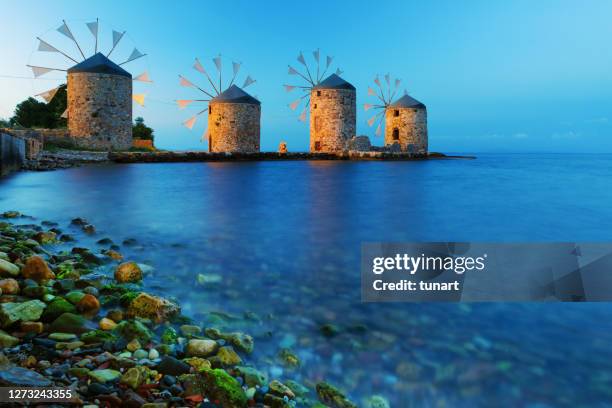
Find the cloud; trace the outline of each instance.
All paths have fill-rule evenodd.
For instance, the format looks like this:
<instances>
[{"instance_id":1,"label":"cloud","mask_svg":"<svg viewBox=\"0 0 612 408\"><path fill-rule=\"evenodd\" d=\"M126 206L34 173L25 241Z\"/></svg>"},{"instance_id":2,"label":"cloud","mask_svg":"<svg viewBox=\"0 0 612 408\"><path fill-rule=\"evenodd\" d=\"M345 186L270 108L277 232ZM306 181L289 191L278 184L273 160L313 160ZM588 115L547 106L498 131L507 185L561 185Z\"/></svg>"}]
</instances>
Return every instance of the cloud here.
<instances>
[{"instance_id":1,"label":"cloud","mask_svg":"<svg viewBox=\"0 0 612 408\"><path fill-rule=\"evenodd\" d=\"M598 117L600 118L595 118L586 120L585 123L592 124L605 124L609 123L609 119L606 117Z\"/></svg>"},{"instance_id":2,"label":"cloud","mask_svg":"<svg viewBox=\"0 0 612 408\"><path fill-rule=\"evenodd\" d=\"M572 131L568 131L566 132L556 132L552 134L552 138L555 139L576 139L581 137L583 133Z\"/></svg>"}]
</instances>

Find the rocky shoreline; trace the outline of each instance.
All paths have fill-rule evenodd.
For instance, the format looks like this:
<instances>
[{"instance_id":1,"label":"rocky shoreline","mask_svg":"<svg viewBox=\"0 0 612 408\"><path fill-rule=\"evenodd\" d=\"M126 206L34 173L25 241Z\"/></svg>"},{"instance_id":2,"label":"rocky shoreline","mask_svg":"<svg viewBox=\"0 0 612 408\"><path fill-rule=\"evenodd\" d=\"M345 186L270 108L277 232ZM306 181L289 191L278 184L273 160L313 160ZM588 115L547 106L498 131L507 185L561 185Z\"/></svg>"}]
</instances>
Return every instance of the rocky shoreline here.
<instances>
[{"instance_id":1,"label":"rocky shoreline","mask_svg":"<svg viewBox=\"0 0 612 408\"><path fill-rule=\"evenodd\" d=\"M93 250L79 246L74 237L54 222L41 222L15 211L7 211L0 218L0 386L43 387L68 387L74 392L70 403L91 407L137 407L154 408L177 407L312 407L351 408L356 406L335 387L325 382L307 384L268 378L249 363L249 355L256 352L255 342L249 334L241 332L223 332L215 327L204 327L183 315L177 302L143 290L142 282L151 266L124 259L121 253L122 247L105 238L107 250ZM76 228L85 234L94 234L96 227L77 217L65 229ZM369 407L388 408L388 403L383 397L373 397ZM297 358L289 349L282 355L289 365Z\"/></svg>"},{"instance_id":2,"label":"rocky shoreline","mask_svg":"<svg viewBox=\"0 0 612 408\"><path fill-rule=\"evenodd\" d=\"M46 171L69 168L85 164L105 163L109 163L108 152L81 151L65 150L58 150L56 151L43 151L34 159L26 160L22 168L23 170L38 171Z\"/></svg>"}]
</instances>

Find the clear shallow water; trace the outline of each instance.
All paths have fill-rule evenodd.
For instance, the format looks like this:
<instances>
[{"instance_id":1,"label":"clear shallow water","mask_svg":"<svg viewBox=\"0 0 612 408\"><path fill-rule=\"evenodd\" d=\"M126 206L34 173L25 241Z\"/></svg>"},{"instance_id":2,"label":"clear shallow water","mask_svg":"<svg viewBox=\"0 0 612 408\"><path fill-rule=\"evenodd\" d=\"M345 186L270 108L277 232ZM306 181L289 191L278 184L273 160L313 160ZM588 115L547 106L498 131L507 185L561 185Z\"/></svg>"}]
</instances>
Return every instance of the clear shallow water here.
<instances>
[{"instance_id":1,"label":"clear shallow water","mask_svg":"<svg viewBox=\"0 0 612 408\"><path fill-rule=\"evenodd\" d=\"M66 226L71 218L82 216L97 226L96 238L109 237L117 242L134 237L139 245L121 249L131 258L152 264L157 270L144 283L149 290L179 299L186 314L207 323L252 333L256 340L256 351L249 360L279 376L310 383L324 378L346 390L360 405L363 398L377 393L386 396L395 407L433 405L445 401L448 406L501 405L517 406L595 404L603 406L612 399L612 308L606 304L470 304L360 304L359 253L362 241L612 241L612 155L479 155L479 159L412 162L304 162L210 163L93 166L46 173L22 173L0 180L0 211L12 209ZM279 347L291 347L303 361L298 370L285 369L276 357ZM199 286L197 274L222 274L221 284ZM339 326L341 333L330 339L320 334L319 326L329 323Z\"/></svg>"}]
</instances>

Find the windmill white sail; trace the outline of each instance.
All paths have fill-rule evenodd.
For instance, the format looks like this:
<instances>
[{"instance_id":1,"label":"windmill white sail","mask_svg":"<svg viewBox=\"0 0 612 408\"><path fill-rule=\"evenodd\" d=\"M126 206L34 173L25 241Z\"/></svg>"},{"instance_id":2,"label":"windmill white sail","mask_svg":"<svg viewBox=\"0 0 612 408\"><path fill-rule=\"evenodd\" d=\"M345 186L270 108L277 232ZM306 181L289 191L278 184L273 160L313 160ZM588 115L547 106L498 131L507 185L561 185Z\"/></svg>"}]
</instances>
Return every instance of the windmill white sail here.
<instances>
[{"instance_id":1,"label":"windmill white sail","mask_svg":"<svg viewBox=\"0 0 612 408\"><path fill-rule=\"evenodd\" d=\"M309 63L309 61L301 50L296 59L302 67L303 71L290 65L288 67L288 74L297 77L294 84L283 84L287 93L298 90L303 94L298 98L289 103L289 108L294 111L298 110L298 107L302 106L298 119L299 121L306 122L310 104L310 93L313 87L317 86L326 76L333 61L333 56L325 56L325 67L320 66L321 54L319 48L311 52L313 63ZM338 69L335 74L340 75L341 71Z\"/></svg>"}]
</instances>

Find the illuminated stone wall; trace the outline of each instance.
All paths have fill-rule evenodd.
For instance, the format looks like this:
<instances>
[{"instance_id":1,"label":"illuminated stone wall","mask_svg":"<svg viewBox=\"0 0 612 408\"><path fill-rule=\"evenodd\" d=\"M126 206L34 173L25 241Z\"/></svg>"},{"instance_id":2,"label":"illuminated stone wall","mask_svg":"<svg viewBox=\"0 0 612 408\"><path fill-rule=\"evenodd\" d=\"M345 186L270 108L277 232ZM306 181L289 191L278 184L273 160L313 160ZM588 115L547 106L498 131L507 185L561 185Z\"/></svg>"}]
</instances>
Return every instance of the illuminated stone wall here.
<instances>
[{"instance_id":1,"label":"illuminated stone wall","mask_svg":"<svg viewBox=\"0 0 612 408\"><path fill-rule=\"evenodd\" d=\"M396 143L400 145L401 151L415 153L427 153L428 149L427 114L426 108L397 108L389 107L385 114L385 145L392 145Z\"/></svg>"},{"instance_id":2,"label":"illuminated stone wall","mask_svg":"<svg viewBox=\"0 0 612 408\"><path fill-rule=\"evenodd\" d=\"M78 147L99 150L126 150L132 146L132 79L126 76L81 72L68 73L67 91L68 95L68 126L70 134Z\"/></svg>"},{"instance_id":3,"label":"illuminated stone wall","mask_svg":"<svg viewBox=\"0 0 612 408\"><path fill-rule=\"evenodd\" d=\"M342 151L347 149L347 143L356 133L356 91L348 89L315 89L311 90L310 119L310 152L335 152Z\"/></svg>"},{"instance_id":4,"label":"illuminated stone wall","mask_svg":"<svg viewBox=\"0 0 612 408\"><path fill-rule=\"evenodd\" d=\"M209 136L209 152L260 152L260 124L261 108L260 104L240 103L211 102L209 106L208 124Z\"/></svg>"}]
</instances>

